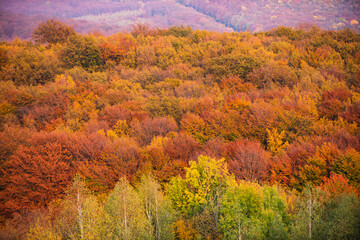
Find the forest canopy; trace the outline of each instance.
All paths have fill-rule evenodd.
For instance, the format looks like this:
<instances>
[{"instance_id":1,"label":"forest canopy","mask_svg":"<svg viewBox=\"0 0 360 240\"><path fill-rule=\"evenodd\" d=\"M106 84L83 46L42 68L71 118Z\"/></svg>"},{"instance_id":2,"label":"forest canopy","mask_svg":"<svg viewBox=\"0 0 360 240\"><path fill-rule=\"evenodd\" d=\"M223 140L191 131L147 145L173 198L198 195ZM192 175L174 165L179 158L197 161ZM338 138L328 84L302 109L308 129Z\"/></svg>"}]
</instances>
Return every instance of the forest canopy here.
<instances>
[{"instance_id":1,"label":"forest canopy","mask_svg":"<svg viewBox=\"0 0 360 240\"><path fill-rule=\"evenodd\" d=\"M33 27L49 18L57 18L70 24L79 32L88 34L94 31L99 31L108 36L123 31L130 31L133 24L146 23L155 28L168 28L183 25L198 30L229 32L249 31L254 32L266 31L279 26L295 27L305 23L311 23L328 30L337 30L348 28L360 32L360 2L356 0L210 0L133 0L129 1L121 0L55 0L51 1L43 0L13 0L9 1L0 1L0 41L6 40L10 41L17 37L30 40Z\"/></svg>"},{"instance_id":2,"label":"forest canopy","mask_svg":"<svg viewBox=\"0 0 360 240\"><path fill-rule=\"evenodd\" d=\"M280 27L257 33L223 33L196 30L182 26L158 29L138 24L128 33L118 33L108 36L97 33L85 35L75 32L73 28L54 19L39 25L34 32L34 41L16 40L0 43L0 212L2 228L0 238L11 239L285 239L358 239L360 219L360 34L348 29L331 31L312 26L298 28Z\"/></svg>"}]
</instances>

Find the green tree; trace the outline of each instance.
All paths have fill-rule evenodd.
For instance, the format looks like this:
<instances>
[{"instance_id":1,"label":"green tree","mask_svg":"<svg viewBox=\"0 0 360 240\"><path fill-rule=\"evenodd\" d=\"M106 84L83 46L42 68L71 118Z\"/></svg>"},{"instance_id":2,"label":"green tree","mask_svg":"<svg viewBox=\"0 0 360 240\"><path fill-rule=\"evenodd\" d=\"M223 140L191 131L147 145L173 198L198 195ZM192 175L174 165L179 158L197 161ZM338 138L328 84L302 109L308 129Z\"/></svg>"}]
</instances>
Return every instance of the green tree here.
<instances>
[{"instance_id":1,"label":"green tree","mask_svg":"<svg viewBox=\"0 0 360 240\"><path fill-rule=\"evenodd\" d=\"M263 236L266 239L288 239L287 227L288 223L287 221L286 204L284 200L280 195L278 188L275 186L265 186L263 189L263 197L264 195L263 204L263 210L261 214L261 221Z\"/></svg>"},{"instance_id":2,"label":"green tree","mask_svg":"<svg viewBox=\"0 0 360 240\"><path fill-rule=\"evenodd\" d=\"M360 235L359 227L360 221L360 207L358 198L353 193L331 194L319 188L312 189L308 187L303 191L296 208L296 212L290 229L292 239L359 239Z\"/></svg>"},{"instance_id":3,"label":"green tree","mask_svg":"<svg viewBox=\"0 0 360 240\"><path fill-rule=\"evenodd\" d=\"M67 68L72 68L76 66L82 66L85 70L92 71L99 70L103 67L104 63L102 59L100 50L95 40L94 36L91 35L87 36L83 36L79 34L69 36L69 40L62 50L61 54L61 58Z\"/></svg>"},{"instance_id":4,"label":"green tree","mask_svg":"<svg viewBox=\"0 0 360 240\"><path fill-rule=\"evenodd\" d=\"M220 227L222 234L223 232L224 239L262 239L260 220L260 214L262 210L263 192L262 194L261 188L258 184L244 181L229 187L222 200Z\"/></svg>"},{"instance_id":5,"label":"green tree","mask_svg":"<svg viewBox=\"0 0 360 240\"><path fill-rule=\"evenodd\" d=\"M145 214L147 219L152 225L150 234L157 240L168 239L172 239L174 238L172 229L172 225L174 218L172 207L170 201L166 198L162 192L159 184L149 175L144 175L138 188L139 195L145 210Z\"/></svg>"},{"instance_id":6,"label":"green tree","mask_svg":"<svg viewBox=\"0 0 360 240\"><path fill-rule=\"evenodd\" d=\"M76 175L73 181L73 183L66 192L66 196L64 201L62 210L56 222L57 227L65 238L76 239L102 239L102 235L104 234L104 222L105 216L103 208L97 200L95 196L93 196L85 186L85 182L80 175Z\"/></svg>"},{"instance_id":7,"label":"green tree","mask_svg":"<svg viewBox=\"0 0 360 240\"><path fill-rule=\"evenodd\" d=\"M326 239L325 234L326 229L324 229L324 221L322 217L324 213L325 209L326 196L324 192L317 189L312 188L308 186L308 187L304 189L300 197L296 206L296 212L291 227L291 235L292 239Z\"/></svg>"},{"instance_id":8,"label":"green tree","mask_svg":"<svg viewBox=\"0 0 360 240\"><path fill-rule=\"evenodd\" d=\"M136 191L130 186L128 182L125 178L121 178L109 196L105 208L107 214L106 225L106 233L105 237L108 239L122 239L126 240L145 239L151 239L151 235L149 234L151 231L151 224L146 217L144 208L140 199Z\"/></svg>"},{"instance_id":9,"label":"green tree","mask_svg":"<svg viewBox=\"0 0 360 240\"><path fill-rule=\"evenodd\" d=\"M359 230L360 222L360 207L358 198L353 194L345 194L337 197L328 202L327 206L329 206L326 216L327 221L328 225L327 229L329 229L327 239L360 239L360 228Z\"/></svg>"},{"instance_id":10,"label":"green tree","mask_svg":"<svg viewBox=\"0 0 360 240\"><path fill-rule=\"evenodd\" d=\"M173 178L168 186L168 192L169 198L173 201L175 208L181 212L186 218L193 218L196 230L203 235L212 235L215 239L218 234L218 225L220 218L221 199L230 185L235 184L234 177L229 174L224 158L219 160L204 156L199 156L197 162L194 161L190 161L190 167L186 169L186 175L185 179L178 177Z\"/></svg>"}]
</instances>

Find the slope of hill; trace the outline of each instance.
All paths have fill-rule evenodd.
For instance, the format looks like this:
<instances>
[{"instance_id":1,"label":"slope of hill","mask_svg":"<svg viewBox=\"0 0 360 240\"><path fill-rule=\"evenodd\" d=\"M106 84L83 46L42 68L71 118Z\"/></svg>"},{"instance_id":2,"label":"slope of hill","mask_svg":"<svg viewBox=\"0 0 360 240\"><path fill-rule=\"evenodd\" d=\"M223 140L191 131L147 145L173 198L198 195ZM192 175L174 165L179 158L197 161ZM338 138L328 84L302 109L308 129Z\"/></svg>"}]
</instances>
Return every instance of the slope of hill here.
<instances>
[{"instance_id":1,"label":"slope of hill","mask_svg":"<svg viewBox=\"0 0 360 240\"><path fill-rule=\"evenodd\" d=\"M345 27L359 30L360 3L355 0L313 0L309 1L293 0L220 0L136 0L132 1L118 0L86 0L82 1L66 0L42 1L27 0L23 1L18 0L2 1L0 5L0 19L1 23L0 34L0 40L9 40L15 37L30 38L31 28L45 18L55 17L64 20L75 26L76 30L83 33L89 33L96 29L107 35L130 29L134 23L146 23L153 27L158 27L162 28L177 25L190 26L194 29L221 31L242 31L249 30L253 32L267 30L281 25L295 27L302 23L313 23L325 29L337 30Z\"/></svg>"},{"instance_id":2,"label":"slope of hill","mask_svg":"<svg viewBox=\"0 0 360 240\"><path fill-rule=\"evenodd\" d=\"M360 5L359 1L353 0L266 0L209 0L178 0L176 1L186 6L190 6L200 12L213 17L216 20L237 31L244 31L248 29L253 32L267 30L279 26L285 26L294 27L302 23L311 23L319 26L325 29L333 30L340 29L345 27L359 30L358 25L360 10Z\"/></svg>"},{"instance_id":3,"label":"slope of hill","mask_svg":"<svg viewBox=\"0 0 360 240\"><path fill-rule=\"evenodd\" d=\"M48 21L36 28L37 42L16 40L0 44L0 239L126 239L120 234L129 233L128 239L226 239L298 239L320 239L359 239L360 137L360 34L350 30L328 31L317 28L295 29L283 27L260 33L223 33L194 30L182 26L156 30L138 25L129 33L118 33L111 36L96 34L82 35L56 21ZM309 206L313 207L313 228L308 227ZM154 221L156 208L147 207L159 205L159 221Z\"/></svg>"},{"instance_id":4,"label":"slope of hill","mask_svg":"<svg viewBox=\"0 0 360 240\"><path fill-rule=\"evenodd\" d=\"M96 30L108 35L122 31L130 30L133 25L139 23L145 23L152 27L158 27L162 28L177 25L190 26L195 29L220 31L221 32L234 30L217 21L211 17L197 11L194 8L185 6L173 0L156 0L114 1L97 0L75 1L66 0L62 1L35 1L27 0L23 1L15 0L8 3L0 2L1 14L1 25L0 32L1 40L9 40L15 37L30 38L30 32L35 25L45 18L53 17L64 20L69 24L73 25L78 32L87 33ZM25 22L29 22L29 24L21 24Z\"/></svg>"}]
</instances>

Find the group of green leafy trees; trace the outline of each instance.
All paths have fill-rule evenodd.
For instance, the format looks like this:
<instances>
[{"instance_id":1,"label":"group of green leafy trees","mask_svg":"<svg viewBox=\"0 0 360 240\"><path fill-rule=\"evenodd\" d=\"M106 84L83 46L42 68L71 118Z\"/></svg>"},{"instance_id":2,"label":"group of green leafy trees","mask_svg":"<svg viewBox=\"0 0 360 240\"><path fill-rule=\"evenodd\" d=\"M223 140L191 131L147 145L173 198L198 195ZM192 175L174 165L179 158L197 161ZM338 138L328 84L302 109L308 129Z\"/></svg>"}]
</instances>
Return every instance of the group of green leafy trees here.
<instances>
[{"instance_id":1,"label":"group of green leafy trees","mask_svg":"<svg viewBox=\"0 0 360 240\"><path fill-rule=\"evenodd\" d=\"M80 35L67 25L51 20L35 28L32 42L17 39L0 44L0 215L2 238L59 239L336 239L359 239L360 141L360 35L350 30L325 31L315 27L294 29L283 27L260 33L221 33L193 30L189 28L152 29L143 25L136 25L130 33L120 33L106 37L100 34Z\"/></svg>"},{"instance_id":2,"label":"group of green leafy trees","mask_svg":"<svg viewBox=\"0 0 360 240\"><path fill-rule=\"evenodd\" d=\"M199 156L198 161L191 161L184 178L179 176L172 179L164 192L159 184L149 175L144 175L133 188L124 177L119 180L112 191L106 196L98 198L86 188L84 180L77 174L71 186L65 191L66 195L61 201L52 202L46 211L38 212L25 235L27 239L341 239L357 239L360 235L358 227L360 220L360 209L358 199L353 192L348 192L349 184L340 180L341 175L332 176L330 180L320 187L315 188L309 187L305 188L302 194L297 196L279 187L266 185L262 186L255 182L243 181L236 181L233 175L229 173L224 159L218 160L209 157ZM333 184L339 184L340 189L330 190Z\"/></svg>"}]
</instances>

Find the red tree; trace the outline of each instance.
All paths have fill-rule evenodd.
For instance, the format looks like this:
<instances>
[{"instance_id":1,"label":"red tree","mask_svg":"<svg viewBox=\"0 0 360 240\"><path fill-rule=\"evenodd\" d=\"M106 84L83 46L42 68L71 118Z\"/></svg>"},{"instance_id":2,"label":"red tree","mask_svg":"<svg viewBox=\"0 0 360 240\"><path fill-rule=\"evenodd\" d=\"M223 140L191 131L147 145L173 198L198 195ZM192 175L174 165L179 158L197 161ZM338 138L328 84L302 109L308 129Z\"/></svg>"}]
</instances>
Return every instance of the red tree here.
<instances>
[{"instance_id":1,"label":"red tree","mask_svg":"<svg viewBox=\"0 0 360 240\"><path fill-rule=\"evenodd\" d=\"M146 145L150 144L154 136L160 136L165 137L169 132L176 131L178 127L174 119L165 117L159 117L161 118L157 118L151 119L149 118L144 120L140 122L136 122L132 125L133 129L133 133L138 139L140 144L142 145Z\"/></svg>"},{"instance_id":2,"label":"red tree","mask_svg":"<svg viewBox=\"0 0 360 240\"><path fill-rule=\"evenodd\" d=\"M92 181L90 188L95 191L101 191L113 188L115 184L121 177L125 177L131 181L141 166L142 160L141 162L140 149L137 144L132 138L120 138L112 142L107 144L102 148L97 157L88 161L83 161L79 162L81 173Z\"/></svg>"},{"instance_id":3,"label":"red tree","mask_svg":"<svg viewBox=\"0 0 360 240\"><path fill-rule=\"evenodd\" d=\"M172 159L178 159L186 161L190 160L190 158L194 156L195 152L199 149L199 143L190 135L185 133L181 133L174 137L174 138L167 141L164 147L165 151L166 154Z\"/></svg>"},{"instance_id":4,"label":"red tree","mask_svg":"<svg viewBox=\"0 0 360 240\"><path fill-rule=\"evenodd\" d=\"M236 178L241 179L252 180L264 180L267 176L269 169L269 161L270 157L268 153L261 147L259 142L255 142L250 140L239 140L234 143L229 145L229 151L230 156L229 163L229 171L234 174Z\"/></svg>"},{"instance_id":5,"label":"red tree","mask_svg":"<svg viewBox=\"0 0 360 240\"><path fill-rule=\"evenodd\" d=\"M359 194L357 190L349 184L349 180L340 174L338 174L331 172L330 177L328 178L324 178L323 181L324 181L320 188L328 192L332 197L336 197L345 194L349 194L354 193L352 194L358 195Z\"/></svg>"},{"instance_id":6,"label":"red tree","mask_svg":"<svg viewBox=\"0 0 360 240\"><path fill-rule=\"evenodd\" d=\"M21 146L5 165L2 171L3 173L1 180L4 189L0 194L0 198L1 206L0 210L2 214L9 217L15 212L23 212L29 210L33 210L39 207L44 206L51 200L57 198L63 193L67 186L71 181L76 171L72 163L72 157L69 151L64 148L60 143L54 142L49 142L43 145L35 145L28 147Z\"/></svg>"}]
</instances>

